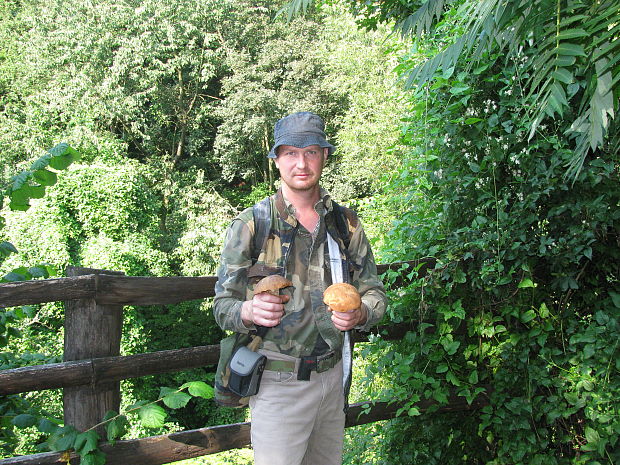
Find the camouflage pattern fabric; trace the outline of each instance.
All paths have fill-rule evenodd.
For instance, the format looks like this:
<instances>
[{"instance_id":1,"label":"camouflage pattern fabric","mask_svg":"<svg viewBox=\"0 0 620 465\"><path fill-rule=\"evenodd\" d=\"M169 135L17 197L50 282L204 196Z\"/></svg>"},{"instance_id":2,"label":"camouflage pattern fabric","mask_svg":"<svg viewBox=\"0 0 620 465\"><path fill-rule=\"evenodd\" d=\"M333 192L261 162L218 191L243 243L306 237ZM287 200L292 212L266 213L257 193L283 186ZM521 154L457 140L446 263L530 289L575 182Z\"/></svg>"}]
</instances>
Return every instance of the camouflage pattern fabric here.
<instances>
[{"instance_id":1,"label":"camouflage pattern fabric","mask_svg":"<svg viewBox=\"0 0 620 465\"><path fill-rule=\"evenodd\" d=\"M331 274L326 236L327 229L333 230L332 202L328 193L321 188L321 200L314 206L320 217L319 227L316 239L296 220L294 208L282 195L281 190L272 196L272 232L258 258L257 265L270 269L281 268L294 286L281 291L291 297L285 308L285 315L279 325L268 330L261 348L297 357L310 355L322 337L331 350L341 350L343 338L342 333L333 326L330 314L322 300L323 291L331 284ZM252 208L247 208L235 219L228 229L221 259L215 291L214 312L216 320L222 329L240 333L247 333L255 328L246 328L241 319L241 308L243 301L252 299L254 283L260 278L248 278L248 271L252 264L251 248L253 243L254 223ZM360 330L367 330L381 319L385 311L387 300L383 286L377 276L376 265L370 246L358 217L352 210L343 207L351 235L348 253L352 262L350 282L357 288L362 297L362 304L367 308L368 320ZM283 261L281 237L290 237L290 230L299 227L290 249L287 264Z\"/></svg>"}]
</instances>

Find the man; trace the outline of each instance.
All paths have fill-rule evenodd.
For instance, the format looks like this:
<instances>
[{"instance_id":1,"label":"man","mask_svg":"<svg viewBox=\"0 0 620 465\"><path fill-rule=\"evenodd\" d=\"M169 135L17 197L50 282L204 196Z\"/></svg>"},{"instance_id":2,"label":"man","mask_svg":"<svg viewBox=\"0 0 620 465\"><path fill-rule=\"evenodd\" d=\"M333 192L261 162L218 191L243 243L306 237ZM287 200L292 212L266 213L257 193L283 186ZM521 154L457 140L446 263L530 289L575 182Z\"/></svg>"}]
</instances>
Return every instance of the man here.
<instances>
[{"instance_id":1,"label":"man","mask_svg":"<svg viewBox=\"0 0 620 465\"><path fill-rule=\"evenodd\" d=\"M214 311L217 322L223 329L246 333L260 326L269 327L259 351L268 358L258 394L250 398L252 443L256 465L328 465L341 463L345 417L344 410L342 354L343 332L353 329L367 330L382 318L386 305L386 295L377 274L373 254L358 218L351 210L343 208L350 236L348 251L342 250L342 258L347 258L352 272L349 281L361 294L362 306L348 313L330 312L322 302L322 293L332 282L327 233L334 230L335 215L331 196L318 184L328 157L336 148L325 140L324 123L318 115L302 111L283 118L276 123L274 130L275 143L268 156L273 159L281 177L281 188L271 197L272 215L272 233L257 260L259 268L278 271L294 284L277 296L265 293L253 295L252 250L255 227L252 207L247 209L234 220L228 230L218 273ZM300 373L300 364L313 367L308 380Z\"/></svg>"}]
</instances>

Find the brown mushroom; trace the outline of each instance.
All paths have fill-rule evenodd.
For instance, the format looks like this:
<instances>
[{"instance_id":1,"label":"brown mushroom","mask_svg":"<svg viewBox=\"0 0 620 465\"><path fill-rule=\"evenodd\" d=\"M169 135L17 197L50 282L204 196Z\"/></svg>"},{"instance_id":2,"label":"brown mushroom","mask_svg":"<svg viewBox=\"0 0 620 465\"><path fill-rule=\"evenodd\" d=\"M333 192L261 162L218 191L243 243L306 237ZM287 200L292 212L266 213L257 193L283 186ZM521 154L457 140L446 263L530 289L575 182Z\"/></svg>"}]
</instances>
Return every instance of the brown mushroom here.
<instances>
[{"instance_id":1,"label":"brown mushroom","mask_svg":"<svg viewBox=\"0 0 620 465\"><path fill-rule=\"evenodd\" d=\"M324 291L323 298L324 303L328 306L330 310L338 312L348 312L360 308L361 304L361 298L359 293L355 287L347 283L336 283L331 285Z\"/></svg>"},{"instance_id":2,"label":"brown mushroom","mask_svg":"<svg viewBox=\"0 0 620 465\"><path fill-rule=\"evenodd\" d=\"M258 294L264 292L268 292L273 295L279 295L280 289L291 286L293 286L293 283L287 279L279 275L270 275L262 279L255 285L254 290L254 294Z\"/></svg>"}]
</instances>

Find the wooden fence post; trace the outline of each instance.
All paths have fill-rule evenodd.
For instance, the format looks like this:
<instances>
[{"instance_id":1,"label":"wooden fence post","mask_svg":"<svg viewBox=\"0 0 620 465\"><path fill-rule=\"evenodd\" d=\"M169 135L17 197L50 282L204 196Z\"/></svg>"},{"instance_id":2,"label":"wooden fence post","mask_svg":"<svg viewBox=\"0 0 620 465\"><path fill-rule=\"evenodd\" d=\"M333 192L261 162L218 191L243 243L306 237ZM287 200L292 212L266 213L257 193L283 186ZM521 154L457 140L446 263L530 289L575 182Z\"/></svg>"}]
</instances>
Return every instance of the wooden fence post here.
<instances>
[{"instance_id":1,"label":"wooden fence post","mask_svg":"<svg viewBox=\"0 0 620 465\"><path fill-rule=\"evenodd\" d=\"M87 360L99 357L116 356L120 355L120 344L122 328L122 305L103 305L97 303L97 292L93 298L65 301L64 361ZM64 420L66 425L72 425L82 432L101 422L107 411L112 410L118 412L120 407L120 382L106 382L106 380L96 380L91 386L66 387L63 391L63 400ZM124 274L119 272L99 270L77 267L67 267L67 276L71 277L95 274ZM105 439L105 430L101 427L96 431Z\"/></svg>"}]
</instances>

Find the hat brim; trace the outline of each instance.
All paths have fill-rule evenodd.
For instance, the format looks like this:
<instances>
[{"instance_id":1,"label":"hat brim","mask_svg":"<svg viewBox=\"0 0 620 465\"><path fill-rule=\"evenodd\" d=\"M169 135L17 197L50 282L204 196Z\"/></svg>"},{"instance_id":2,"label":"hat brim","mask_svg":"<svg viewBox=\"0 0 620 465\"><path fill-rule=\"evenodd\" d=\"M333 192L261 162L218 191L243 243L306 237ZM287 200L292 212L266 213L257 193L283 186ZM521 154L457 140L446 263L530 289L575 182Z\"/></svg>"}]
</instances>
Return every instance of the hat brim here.
<instances>
[{"instance_id":1,"label":"hat brim","mask_svg":"<svg viewBox=\"0 0 620 465\"><path fill-rule=\"evenodd\" d=\"M307 147L313 145L319 145L320 147L329 149L328 153L330 155L335 151L336 147L329 143L323 138L315 134L288 134L278 139L268 154L268 158L277 158L277 148L283 145L287 145L299 148Z\"/></svg>"}]
</instances>

